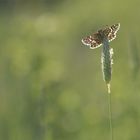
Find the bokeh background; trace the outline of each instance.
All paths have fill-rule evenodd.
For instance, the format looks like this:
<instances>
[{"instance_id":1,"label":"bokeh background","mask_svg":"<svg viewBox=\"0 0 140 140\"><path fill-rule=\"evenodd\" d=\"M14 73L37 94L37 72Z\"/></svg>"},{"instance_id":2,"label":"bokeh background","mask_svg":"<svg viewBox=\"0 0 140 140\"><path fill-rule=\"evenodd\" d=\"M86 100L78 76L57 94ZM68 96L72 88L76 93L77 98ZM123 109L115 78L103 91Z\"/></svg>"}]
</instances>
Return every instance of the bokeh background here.
<instances>
[{"instance_id":1,"label":"bokeh background","mask_svg":"<svg viewBox=\"0 0 140 140\"><path fill-rule=\"evenodd\" d=\"M114 58L112 81L111 80L112 104L113 126L115 140L140 140L139 132L140 128L140 43L139 39L140 35L140 15L139 0L128 1L126 0L65 0L31 0L27 1L17 0L1 0L0 3L0 140L95 140L108 140L110 137L108 109L108 100L107 89L102 77L101 62L101 54L102 48L91 50L81 43L81 38L88 35L105 26L120 22L121 26L116 39L109 44L114 50Z\"/></svg>"}]
</instances>

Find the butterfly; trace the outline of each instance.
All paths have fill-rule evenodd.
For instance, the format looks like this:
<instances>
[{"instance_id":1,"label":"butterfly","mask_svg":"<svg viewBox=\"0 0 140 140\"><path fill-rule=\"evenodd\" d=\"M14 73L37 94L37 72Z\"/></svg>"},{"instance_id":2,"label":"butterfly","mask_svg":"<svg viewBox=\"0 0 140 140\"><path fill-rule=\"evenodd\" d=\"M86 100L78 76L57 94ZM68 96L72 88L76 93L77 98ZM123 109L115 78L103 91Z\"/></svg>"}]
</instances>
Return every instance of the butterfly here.
<instances>
[{"instance_id":1,"label":"butterfly","mask_svg":"<svg viewBox=\"0 0 140 140\"><path fill-rule=\"evenodd\" d=\"M119 23L112 25L103 29L101 29L94 33L89 36L86 37L82 39L82 43L85 45L89 46L91 48L89 49L94 49L99 47L101 46L103 42L103 38L105 37L107 38L109 42L115 39L116 38L116 34L120 27L120 23Z\"/></svg>"}]
</instances>

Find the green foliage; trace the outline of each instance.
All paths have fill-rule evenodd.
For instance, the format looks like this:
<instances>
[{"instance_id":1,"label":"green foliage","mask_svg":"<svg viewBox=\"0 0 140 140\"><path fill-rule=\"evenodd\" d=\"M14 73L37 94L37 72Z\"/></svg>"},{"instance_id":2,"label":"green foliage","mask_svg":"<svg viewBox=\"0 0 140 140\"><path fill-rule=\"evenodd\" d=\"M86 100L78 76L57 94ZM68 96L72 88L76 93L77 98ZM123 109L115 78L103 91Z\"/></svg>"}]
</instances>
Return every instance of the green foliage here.
<instances>
[{"instance_id":1,"label":"green foliage","mask_svg":"<svg viewBox=\"0 0 140 140\"><path fill-rule=\"evenodd\" d=\"M136 77L133 81L131 75L134 71L130 69L129 63L131 58L128 54L128 49L127 42L130 39L125 36L131 28L134 32L137 40L140 32L137 13L139 12L139 0L129 1L124 5L125 1L118 0L114 1L109 0L104 2L96 1L79 0L73 1L66 1L60 0L60 4L56 0L51 3L52 9L48 3L43 3L35 4L32 0L29 4L13 3L3 6L0 15L0 71L1 75L0 82L0 139L3 140L73 140L109 139L108 108L104 83L102 79L100 63L100 53L102 48L91 50L82 45L81 40L82 37L89 34L107 24L109 25L120 22L122 27L116 39L109 45L114 48L115 56L114 54L113 79L111 85L112 97L113 123L115 139L132 140L136 140L140 139L139 132L140 115L139 108L139 93L140 89L139 82L140 74L138 70ZM137 54L140 50L139 45L137 45ZM132 64L135 60L133 58Z\"/></svg>"}]
</instances>

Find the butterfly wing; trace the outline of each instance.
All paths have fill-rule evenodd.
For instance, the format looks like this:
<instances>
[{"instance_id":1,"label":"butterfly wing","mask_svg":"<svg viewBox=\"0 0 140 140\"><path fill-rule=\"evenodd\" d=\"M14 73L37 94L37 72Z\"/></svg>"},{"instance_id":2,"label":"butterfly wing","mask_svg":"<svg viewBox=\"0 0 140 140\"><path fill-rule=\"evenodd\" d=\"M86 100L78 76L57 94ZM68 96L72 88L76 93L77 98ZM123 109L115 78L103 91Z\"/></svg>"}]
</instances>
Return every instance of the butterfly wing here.
<instances>
[{"instance_id":1,"label":"butterfly wing","mask_svg":"<svg viewBox=\"0 0 140 140\"><path fill-rule=\"evenodd\" d=\"M102 43L99 37L99 33L97 33L99 32L95 33L82 39L82 43L85 45L90 46L90 49L94 49L99 47L103 44Z\"/></svg>"},{"instance_id":2,"label":"butterfly wing","mask_svg":"<svg viewBox=\"0 0 140 140\"><path fill-rule=\"evenodd\" d=\"M103 34L108 38L109 42L115 39L116 38L116 34L120 27L120 23L116 24L115 24L109 27L106 27L103 31L102 29L95 33L82 39L82 43L85 45L90 46L90 49L94 49L100 47L102 44L102 34Z\"/></svg>"},{"instance_id":3,"label":"butterfly wing","mask_svg":"<svg viewBox=\"0 0 140 140\"><path fill-rule=\"evenodd\" d=\"M104 29L103 31L104 33L107 37L109 41L109 42L115 39L116 38L116 34L120 27L120 23L116 24L115 24L111 26Z\"/></svg>"}]
</instances>

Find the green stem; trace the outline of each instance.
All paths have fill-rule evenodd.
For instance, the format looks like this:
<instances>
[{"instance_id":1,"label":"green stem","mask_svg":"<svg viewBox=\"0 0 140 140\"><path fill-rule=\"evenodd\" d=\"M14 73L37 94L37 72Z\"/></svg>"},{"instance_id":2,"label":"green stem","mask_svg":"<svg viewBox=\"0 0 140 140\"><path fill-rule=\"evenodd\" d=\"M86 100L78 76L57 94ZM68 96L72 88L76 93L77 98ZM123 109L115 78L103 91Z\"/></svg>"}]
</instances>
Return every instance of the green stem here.
<instances>
[{"instance_id":1,"label":"green stem","mask_svg":"<svg viewBox=\"0 0 140 140\"><path fill-rule=\"evenodd\" d=\"M108 103L109 115L110 129L110 140L113 140L113 128L112 119L112 115L111 102L111 93L108 93Z\"/></svg>"}]
</instances>

